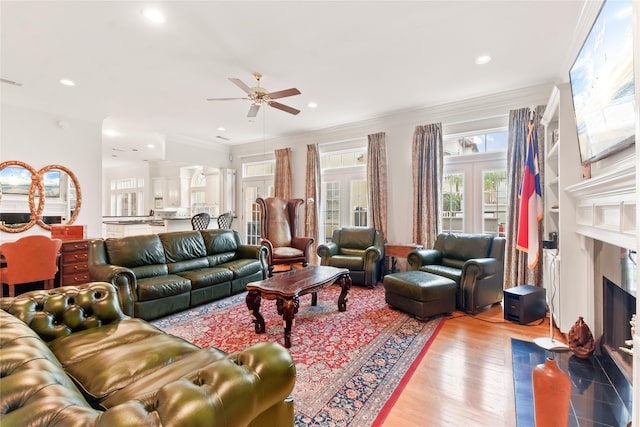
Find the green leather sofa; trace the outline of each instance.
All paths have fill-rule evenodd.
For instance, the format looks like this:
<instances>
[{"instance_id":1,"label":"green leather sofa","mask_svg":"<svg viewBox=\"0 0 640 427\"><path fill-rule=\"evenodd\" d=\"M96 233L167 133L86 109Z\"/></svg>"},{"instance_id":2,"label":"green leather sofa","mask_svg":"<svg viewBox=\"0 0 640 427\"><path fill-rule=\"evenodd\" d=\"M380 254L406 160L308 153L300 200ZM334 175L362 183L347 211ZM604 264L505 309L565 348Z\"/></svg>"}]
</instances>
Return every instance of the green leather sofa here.
<instances>
[{"instance_id":1,"label":"green leather sofa","mask_svg":"<svg viewBox=\"0 0 640 427\"><path fill-rule=\"evenodd\" d=\"M243 292L247 283L265 279L268 271L266 248L256 245L243 245L239 233L233 230L207 229L199 231L186 231L91 240L89 248L89 266L90 280L112 283L117 289L123 312L130 316L150 320L202 304Z\"/></svg>"},{"instance_id":2,"label":"green leather sofa","mask_svg":"<svg viewBox=\"0 0 640 427\"><path fill-rule=\"evenodd\" d=\"M239 353L229 354L214 348L200 348L182 339L164 332L143 320L124 315L120 308L115 288L109 283L88 283L76 287L70 286L44 291L33 291L11 298L0 298L0 426L5 427L41 426L56 427L94 426L107 427L172 426L261 427L293 427L293 400L289 397L295 385L295 367L290 353L278 343L268 342L256 344Z\"/></svg>"}]
</instances>

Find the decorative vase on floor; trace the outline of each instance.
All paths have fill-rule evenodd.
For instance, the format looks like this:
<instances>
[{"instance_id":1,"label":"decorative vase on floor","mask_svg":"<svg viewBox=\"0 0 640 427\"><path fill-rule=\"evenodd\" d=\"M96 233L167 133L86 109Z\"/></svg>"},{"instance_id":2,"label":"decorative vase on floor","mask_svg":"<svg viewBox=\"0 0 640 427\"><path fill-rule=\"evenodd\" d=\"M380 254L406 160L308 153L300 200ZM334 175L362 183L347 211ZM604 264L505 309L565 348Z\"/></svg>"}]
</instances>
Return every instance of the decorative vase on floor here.
<instances>
[{"instance_id":1,"label":"decorative vase on floor","mask_svg":"<svg viewBox=\"0 0 640 427\"><path fill-rule=\"evenodd\" d=\"M583 317L581 315L570 329L567 336L569 348L573 352L575 356L582 358L589 358L594 351L594 338L588 326L584 321Z\"/></svg>"},{"instance_id":2,"label":"decorative vase on floor","mask_svg":"<svg viewBox=\"0 0 640 427\"><path fill-rule=\"evenodd\" d=\"M568 424L571 388L571 384L569 376L563 371L559 369L554 359L547 358L544 364L540 364L535 367L532 374L533 385L534 403L535 423L536 427L566 427Z\"/></svg>"}]
</instances>

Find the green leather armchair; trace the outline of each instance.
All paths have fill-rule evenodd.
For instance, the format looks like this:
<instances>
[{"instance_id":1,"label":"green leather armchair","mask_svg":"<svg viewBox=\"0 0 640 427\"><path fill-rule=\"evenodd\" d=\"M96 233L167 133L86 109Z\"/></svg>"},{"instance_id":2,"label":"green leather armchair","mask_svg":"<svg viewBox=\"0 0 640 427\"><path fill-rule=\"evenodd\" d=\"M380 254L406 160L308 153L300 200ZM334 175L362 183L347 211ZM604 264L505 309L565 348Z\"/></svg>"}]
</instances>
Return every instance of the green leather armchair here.
<instances>
[{"instance_id":1,"label":"green leather armchair","mask_svg":"<svg viewBox=\"0 0 640 427\"><path fill-rule=\"evenodd\" d=\"M433 249L422 249L411 251L407 258L410 270L419 270L449 278L457 283L456 303L457 308L472 313L478 312L482 307L502 301L503 295L505 238L484 234L457 234L450 233L438 235Z\"/></svg>"},{"instance_id":2,"label":"green leather armchair","mask_svg":"<svg viewBox=\"0 0 640 427\"><path fill-rule=\"evenodd\" d=\"M321 265L325 265L349 269L353 284L374 287L381 277L384 267L384 237L382 232L373 228L363 227L343 227L334 230L331 242L319 245L317 251L321 259Z\"/></svg>"}]
</instances>

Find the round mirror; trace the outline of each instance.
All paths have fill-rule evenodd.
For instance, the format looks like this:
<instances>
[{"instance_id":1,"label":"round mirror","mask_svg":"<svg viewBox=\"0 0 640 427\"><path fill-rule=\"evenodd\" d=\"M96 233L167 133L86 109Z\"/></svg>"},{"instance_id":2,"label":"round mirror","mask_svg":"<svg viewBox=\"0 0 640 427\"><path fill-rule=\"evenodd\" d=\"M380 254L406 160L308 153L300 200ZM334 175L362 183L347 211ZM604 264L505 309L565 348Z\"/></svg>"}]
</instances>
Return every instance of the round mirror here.
<instances>
[{"instance_id":1,"label":"round mirror","mask_svg":"<svg viewBox=\"0 0 640 427\"><path fill-rule=\"evenodd\" d=\"M44 199L37 195L43 194L43 187L38 174L33 168L24 162L16 161L6 161L0 163L0 231L15 233L26 231L35 224L42 212ZM34 201L38 196L38 202Z\"/></svg>"},{"instance_id":2,"label":"round mirror","mask_svg":"<svg viewBox=\"0 0 640 427\"><path fill-rule=\"evenodd\" d=\"M40 178L41 188L40 194L44 195L44 197L39 197L40 201L44 206L37 218L37 223L45 229L50 230L52 225L58 224L71 225L76 219L79 213L81 205L81 193L79 184L75 175L66 167L59 165L48 165L39 170L37 173Z\"/></svg>"}]
</instances>

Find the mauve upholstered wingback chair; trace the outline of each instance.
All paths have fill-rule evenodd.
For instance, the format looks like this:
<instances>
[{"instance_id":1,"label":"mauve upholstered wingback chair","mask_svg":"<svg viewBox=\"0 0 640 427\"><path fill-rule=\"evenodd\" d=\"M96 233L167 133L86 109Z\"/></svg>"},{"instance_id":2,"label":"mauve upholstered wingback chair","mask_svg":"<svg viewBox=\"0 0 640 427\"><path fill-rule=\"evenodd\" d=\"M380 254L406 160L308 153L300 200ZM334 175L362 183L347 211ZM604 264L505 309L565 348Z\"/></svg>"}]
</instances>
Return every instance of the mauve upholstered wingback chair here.
<instances>
[{"instance_id":1,"label":"mauve upholstered wingback chair","mask_svg":"<svg viewBox=\"0 0 640 427\"><path fill-rule=\"evenodd\" d=\"M300 262L304 268L309 264L309 256L311 247L315 238L309 237L296 236L298 213L300 206L304 203L302 199L294 199L286 200L275 197L255 199L261 211L261 242L268 250L268 264L269 276L272 276L275 265L292 265Z\"/></svg>"},{"instance_id":2,"label":"mauve upholstered wingback chair","mask_svg":"<svg viewBox=\"0 0 640 427\"><path fill-rule=\"evenodd\" d=\"M384 267L384 237L381 231L368 227L343 227L333 230L332 241L318 246L317 252L321 259L321 265L325 265L349 269L353 284L374 287L381 277Z\"/></svg>"}]
</instances>

